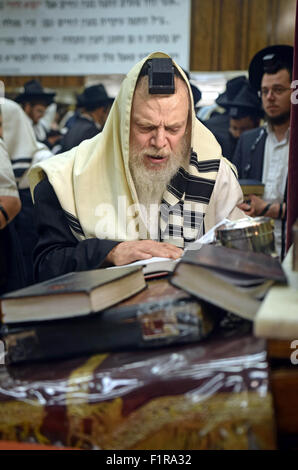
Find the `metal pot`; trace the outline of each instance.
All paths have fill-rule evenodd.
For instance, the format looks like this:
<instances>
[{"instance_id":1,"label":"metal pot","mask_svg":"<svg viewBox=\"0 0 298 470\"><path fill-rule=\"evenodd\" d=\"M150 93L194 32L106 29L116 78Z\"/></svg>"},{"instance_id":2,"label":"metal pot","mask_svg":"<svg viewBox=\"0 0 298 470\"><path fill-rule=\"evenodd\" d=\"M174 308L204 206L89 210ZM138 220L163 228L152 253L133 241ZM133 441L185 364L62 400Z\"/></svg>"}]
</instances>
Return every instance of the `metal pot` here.
<instances>
[{"instance_id":1,"label":"metal pot","mask_svg":"<svg viewBox=\"0 0 298 470\"><path fill-rule=\"evenodd\" d=\"M273 219L266 217L257 217L255 218L245 218L228 222L220 226L216 230L216 241L222 245L231 248L246 250L277 256L275 248L274 231L274 223Z\"/></svg>"}]
</instances>

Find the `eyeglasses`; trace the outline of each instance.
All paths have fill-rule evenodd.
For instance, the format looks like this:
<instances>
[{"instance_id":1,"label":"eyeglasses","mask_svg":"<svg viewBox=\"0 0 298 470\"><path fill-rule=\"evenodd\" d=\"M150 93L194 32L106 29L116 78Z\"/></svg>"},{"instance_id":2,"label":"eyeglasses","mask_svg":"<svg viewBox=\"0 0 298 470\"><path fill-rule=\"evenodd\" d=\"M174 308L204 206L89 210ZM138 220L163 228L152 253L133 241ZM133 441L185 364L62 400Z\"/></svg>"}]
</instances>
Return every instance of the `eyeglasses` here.
<instances>
[{"instance_id":1,"label":"eyeglasses","mask_svg":"<svg viewBox=\"0 0 298 470\"><path fill-rule=\"evenodd\" d=\"M261 88L261 89L258 93L259 97L264 96L266 97L269 93L270 91L275 95L282 95L285 91L290 90L292 89L281 86L274 86L270 89L266 88Z\"/></svg>"}]
</instances>

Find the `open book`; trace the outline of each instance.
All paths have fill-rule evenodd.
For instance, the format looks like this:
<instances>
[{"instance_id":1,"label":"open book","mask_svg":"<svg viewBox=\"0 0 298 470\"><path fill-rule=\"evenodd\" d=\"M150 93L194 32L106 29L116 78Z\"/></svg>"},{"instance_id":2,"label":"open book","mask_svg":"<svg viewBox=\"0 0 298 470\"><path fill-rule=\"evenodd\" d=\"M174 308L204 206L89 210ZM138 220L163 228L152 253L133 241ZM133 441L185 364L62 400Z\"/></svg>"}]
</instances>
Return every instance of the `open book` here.
<instances>
[{"instance_id":1,"label":"open book","mask_svg":"<svg viewBox=\"0 0 298 470\"><path fill-rule=\"evenodd\" d=\"M159 257L154 257L144 260L140 260L126 265L120 266L113 266L106 269L117 269L120 267L139 266L143 266L143 271L145 278L156 277L161 275L168 274L173 272L177 264L181 259L181 258L174 260L174 259ZM201 238L190 244L186 247L185 252L193 250L197 250L201 248L204 244L212 243L215 239L215 232L218 227L225 223L229 222L229 219L223 219L202 236Z\"/></svg>"},{"instance_id":2,"label":"open book","mask_svg":"<svg viewBox=\"0 0 298 470\"><path fill-rule=\"evenodd\" d=\"M107 268L112 270L124 267L142 266L145 278L153 277L157 277L159 276L168 274L172 272L180 258L175 260L174 259L159 257L154 257L145 260L141 260L122 266L115 266Z\"/></svg>"}]
</instances>

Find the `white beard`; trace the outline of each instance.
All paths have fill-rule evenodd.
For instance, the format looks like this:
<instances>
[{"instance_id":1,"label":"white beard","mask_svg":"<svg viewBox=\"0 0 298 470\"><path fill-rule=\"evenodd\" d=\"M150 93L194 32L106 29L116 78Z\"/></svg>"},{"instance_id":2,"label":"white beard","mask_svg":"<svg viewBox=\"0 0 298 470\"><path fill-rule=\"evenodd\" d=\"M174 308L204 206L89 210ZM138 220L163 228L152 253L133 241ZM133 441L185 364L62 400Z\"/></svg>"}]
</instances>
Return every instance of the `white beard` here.
<instances>
[{"instance_id":1,"label":"white beard","mask_svg":"<svg viewBox=\"0 0 298 470\"><path fill-rule=\"evenodd\" d=\"M130 154L129 166L136 189L140 205L141 214L148 231L151 239L158 239L158 233L159 219L158 221L159 208L163 194L172 178L181 166L187 166L189 162L190 147L186 136L176 152L171 152L167 161L163 168L156 169L147 167L144 163L143 154L149 154L153 156L158 155L164 155L163 152L157 152L156 150L149 148L138 151L132 147Z\"/></svg>"}]
</instances>

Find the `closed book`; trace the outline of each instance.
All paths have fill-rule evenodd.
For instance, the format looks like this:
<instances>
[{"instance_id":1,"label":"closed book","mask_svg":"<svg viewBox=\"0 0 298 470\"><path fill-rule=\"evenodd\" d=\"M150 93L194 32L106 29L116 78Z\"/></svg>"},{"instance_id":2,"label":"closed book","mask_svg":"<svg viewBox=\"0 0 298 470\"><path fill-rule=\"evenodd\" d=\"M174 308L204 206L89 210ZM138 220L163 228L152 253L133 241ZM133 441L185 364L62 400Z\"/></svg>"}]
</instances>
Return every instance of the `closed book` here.
<instances>
[{"instance_id":1,"label":"closed book","mask_svg":"<svg viewBox=\"0 0 298 470\"><path fill-rule=\"evenodd\" d=\"M6 324L2 326L0 334L5 345L5 363L7 364L72 357L95 353L123 350L156 348L157 347L195 342L205 338L209 335L218 321L220 316L218 312L210 310L203 304L183 291L172 286L164 279L149 282L147 289L114 307L102 311L100 315L93 314L86 317L21 324Z\"/></svg>"},{"instance_id":2,"label":"closed book","mask_svg":"<svg viewBox=\"0 0 298 470\"><path fill-rule=\"evenodd\" d=\"M286 282L287 279L284 271L279 259L266 254L243 250L225 247L225 246L209 244L210 245L204 245L199 249L186 251L181 259L180 263L185 263L197 265L204 267L213 269L217 271L226 271L258 278L261 278L275 280L281 282Z\"/></svg>"},{"instance_id":3,"label":"closed book","mask_svg":"<svg viewBox=\"0 0 298 470\"><path fill-rule=\"evenodd\" d=\"M49 320L80 316L103 310L135 294L143 289L146 285L142 271L140 267L126 267L115 270L102 269L69 273L7 294L1 297L2 311L2 322L7 323L13 323Z\"/></svg>"},{"instance_id":4,"label":"closed book","mask_svg":"<svg viewBox=\"0 0 298 470\"><path fill-rule=\"evenodd\" d=\"M205 245L199 250L193 250L186 253L176 267L171 279L171 283L195 296L221 308L236 314L246 319L253 320L261 304L261 301L274 281L284 281L286 278L278 260L266 255L211 245Z\"/></svg>"},{"instance_id":5,"label":"closed book","mask_svg":"<svg viewBox=\"0 0 298 470\"><path fill-rule=\"evenodd\" d=\"M239 183L241 187L243 194L245 198L251 194L261 197L263 196L264 192L265 185L261 181L253 179L239 179Z\"/></svg>"}]
</instances>

